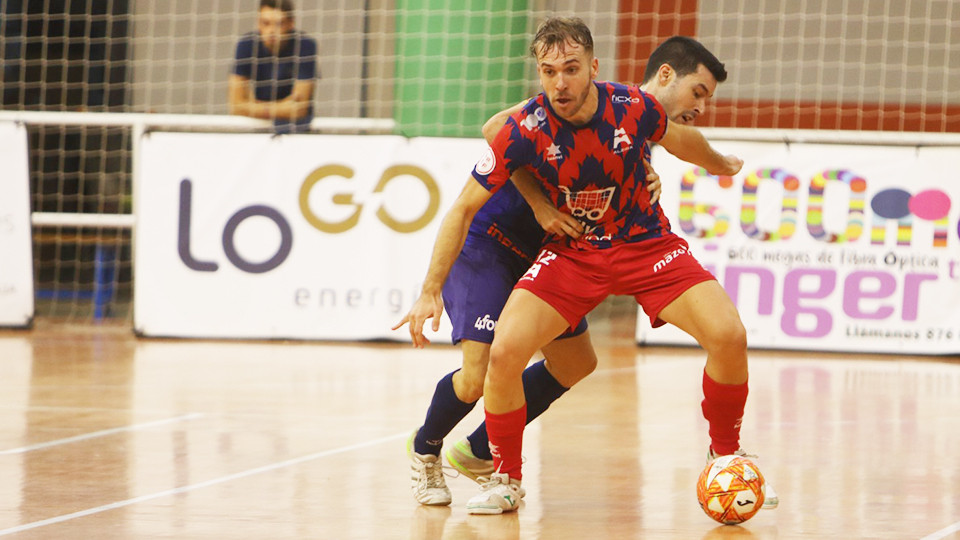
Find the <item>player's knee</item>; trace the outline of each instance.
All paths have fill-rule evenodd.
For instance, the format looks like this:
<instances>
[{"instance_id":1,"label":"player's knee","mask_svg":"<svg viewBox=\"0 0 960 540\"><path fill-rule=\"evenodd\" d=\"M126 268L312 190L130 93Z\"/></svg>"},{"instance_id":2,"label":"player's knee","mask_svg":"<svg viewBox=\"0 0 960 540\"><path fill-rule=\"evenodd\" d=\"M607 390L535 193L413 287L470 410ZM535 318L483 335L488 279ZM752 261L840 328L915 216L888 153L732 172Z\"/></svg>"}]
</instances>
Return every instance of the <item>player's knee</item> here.
<instances>
[{"instance_id":1,"label":"player's knee","mask_svg":"<svg viewBox=\"0 0 960 540\"><path fill-rule=\"evenodd\" d=\"M558 340L543 349L546 358L545 365L548 372L563 386L569 388L595 371L599 361L589 339L575 338Z\"/></svg>"},{"instance_id":2,"label":"player's knee","mask_svg":"<svg viewBox=\"0 0 960 540\"><path fill-rule=\"evenodd\" d=\"M460 390L462 390L462 396L458 391L458 397L463 401L467 403L471 403L481 399L483 392L484 378L478 379L465 379L462 384Z\"/></svg>"},{"instance_id":3,"label":"player's knee","mask_svg":"<svg viewBox=\"0 0 960 540\"><path fill-rule=\"evenodd\" d=\"M723 356L744 354L747 348L747 337L745 328L738 318L733 318L722 324L715 325L709 333L706 341L703 345L705 349L714 354Z\"/></svg>"},{"instance_id":4,"label":"player's knee","mask_svg":"<svg viewBox=\"0 0 960 540\"><path fill-rule=\"evenodd\" d=\"M568 388L572 386L592 373L596 368L598 363L596 355L585 355L577 359L579 360L572 367L564 372L564 380L557 379L562 385Z\"/></svg>"},{"instance_id":5,"label":"player's knee","mask_svg":"<svg viewBox=\"0 0 960 540\"><path fill-rule=\"evenodd\" d=\"M495 339L490 351L490 359L488 369L488 378L494 379L514 377L520 375L526 363L517 359L523 358L524 352L521 347L506 340L498 343Z\"/></svg>"},{"instance_id":6,"label":"player's knee","mask_svg":"<svg viewBox=\"0 0 960 540\"><path fill-rule=\"evenodd\" d=\"M508 360L511 356L515 355L517 348L513 343L507 340L499 340L495 339L490 349L490 358L488 370L497 369Z\"/></svg>"},{"instance_id":7,"label":"player's knee","mask_svg":"<svg viewBox=\"0 0 960 540\"><path fill-rule=\"evenodd\" d=\"M583 368L582 375L581 379L585 377L594 372L598 364L598 360L596 355L589 355L584 357L581 364Z\"/></svg>"}]
</instances>

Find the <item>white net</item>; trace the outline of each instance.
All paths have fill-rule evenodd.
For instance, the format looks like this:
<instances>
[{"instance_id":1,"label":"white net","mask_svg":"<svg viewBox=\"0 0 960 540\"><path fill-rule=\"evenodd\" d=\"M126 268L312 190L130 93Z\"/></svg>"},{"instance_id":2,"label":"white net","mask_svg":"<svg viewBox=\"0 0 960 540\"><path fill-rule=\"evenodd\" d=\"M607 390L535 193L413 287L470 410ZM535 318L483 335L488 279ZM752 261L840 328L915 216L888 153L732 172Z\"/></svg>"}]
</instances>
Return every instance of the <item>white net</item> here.
<instances>
[{"instance_id":1,"label":"white net","mask_svg":"<svg viewBox=\"0 0 960 540\"><path fill-rule=\"evenodd\" d=\"M726 64L730 77L720 88L710 114L698 123L704 125L758 128L960 132L960 96L956 91L960 80L960 4L947 0L850 0L845 2L769 0L718 0L714 2L652 2L658 4L690 7L673 14L649 19L639 15L632 20L631 34L642 35L651 25L668 26L697 37ZM619 67L638 74L646 52L653 48L664 33L655 31L656 39L635 41L637 60ZM619 77L626 78L628 74L620 70ZM636 1L638 7L649 3Z\"/></svg>"},{"instance_id":2,"label":"white net","mask_svg":"<svg viewBox=\"0 0 960 540\"><path fill-rule=\"evenodd\" d=\"M315 80L314 100L317 117L394 119L397 134L475 137L488 115L538 91L527 46L536 24L548 14L580 15L593 30L603 79L640 82L648 54L668 35L695 35L725 63L730 74L699 126L960 133L960 4L950 0L718 0L710 3L691 0L294 0L296 28L317 40L319 79ZM258 0L173 0L161 2L118 0L7 0L2 3L3 109L11 110L67 111L227 115L228 79L238 38L256 29ZM31 125L32 208L35 212L127 214L132 210L129 128L61 125ZM41 312L84 317L96 310L124 317L130 289L129 231L123 228L47 226L36 227L34 253Z\"/></svg>"},{"instance_id":3,"label":"white net","mask_svg":"<svg viewBox=\"0 0 960 540\"><path fill-rule=\"evenodd\" d=\"M960 84L960 4L947 0L871 0L825 1L719 0L713 3L676 0L596 0L589 2L530 0L463 1L391 0L295 2L295 27L318 41L319 78L314 89L318 116L396 118L404 129L417 132L459 130L461 136L476 136L477 120L469 114L474 107L486 113L537 90L526 48L532 31L544 16L555 13L581 15L594 31L602 78L639 81L648 55L667 35L695 35L727 65L731 75L720 91L711 125L924 131L960 131L956 89ZM9 0L3 4L4 108L204 114L227 114L227 82L238 37L256 29L257 0L179 0L167 2L131 2L120 0ZM461 115L435 113L447 109L461 111Z\"/></svg>"}]
</instances>

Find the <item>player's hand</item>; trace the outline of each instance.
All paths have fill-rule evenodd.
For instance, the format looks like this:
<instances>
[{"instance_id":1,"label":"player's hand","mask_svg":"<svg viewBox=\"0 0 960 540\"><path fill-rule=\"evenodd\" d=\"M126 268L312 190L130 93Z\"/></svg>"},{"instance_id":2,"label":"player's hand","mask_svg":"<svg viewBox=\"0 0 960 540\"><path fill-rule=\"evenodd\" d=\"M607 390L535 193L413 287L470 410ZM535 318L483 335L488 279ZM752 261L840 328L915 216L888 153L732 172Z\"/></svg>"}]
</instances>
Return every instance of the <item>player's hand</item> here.
<instances>
[{"instance_id":1,"label":"player's hand","mask_svg":"<svg viewBox=\"0 0 960 540\"><path fill-rule=\"evenodd\" d=\"M573 239L579 238L583 232L583 224L572 215L562 212L551 204L543 204L534 210L535 219L541 227L546 233L561 236L568 236Z\"/></svg>"},{"instance_id":2,"label":"player's hand","mask_svg":"<svg viewBox=\"0 0 960 540\"><path fill-rule=\"evenodd\" d=\"M419 296L410 310L391 330L396 330L409 323L409 331L413 346L417 348L422 348L426 345L430 344L430 340L423 335L423 327L427 319L433 318L432 329L435 332L439 331L440 319L443 312L443 304L441 295L439 291L431 294L423 293Z\"/></svg>"},{"instance_id":3,"label":"player's hand","mask_svg":"<svg viewBox=\"0 0 960 540\"><path fill-rule=\"evenodd\" d=\"M658 201L661 194L661 186L660 177L653 168L650 162L644 157L643 162L647 173L646 178L648 191L650 195L650 204L653 205Z\"/></svg>"},{"instance_id":4,"label":"player's hand","mask_svg":"<svg viewBox=\"0 0 960 540\"><path fill-rule=\"evenodd\" d=\"M724 166L722 170L714 171L709 171L711 174L727 176L731 176L738 173L741 169L743 165L743 160L734 155L727 155L723 157Z\"/></svg>"}]
</instances>

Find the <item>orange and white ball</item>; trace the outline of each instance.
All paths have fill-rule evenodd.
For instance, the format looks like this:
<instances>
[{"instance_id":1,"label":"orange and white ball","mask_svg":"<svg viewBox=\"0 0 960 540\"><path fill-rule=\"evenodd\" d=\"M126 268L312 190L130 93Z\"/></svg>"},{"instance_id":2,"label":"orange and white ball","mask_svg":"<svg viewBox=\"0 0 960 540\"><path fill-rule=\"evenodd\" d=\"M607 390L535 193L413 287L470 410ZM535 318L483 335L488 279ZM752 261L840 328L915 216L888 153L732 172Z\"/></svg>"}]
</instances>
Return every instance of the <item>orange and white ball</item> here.
<instances>
[{"instance_id":1,"label":"orange and white ball","mask_svg":"<svg viewBox=\"0 0 960 540\"><path fill-rule=\"evenodd\" d=\"M701 507L707 515L718 522L725 524L738 524L750 519L760 510L764 502L763 477L758 467L748 458L735 455L727 455L719 457L706 466L700 475L697 484L697 496Z\"/></svg>"}]
</instances>

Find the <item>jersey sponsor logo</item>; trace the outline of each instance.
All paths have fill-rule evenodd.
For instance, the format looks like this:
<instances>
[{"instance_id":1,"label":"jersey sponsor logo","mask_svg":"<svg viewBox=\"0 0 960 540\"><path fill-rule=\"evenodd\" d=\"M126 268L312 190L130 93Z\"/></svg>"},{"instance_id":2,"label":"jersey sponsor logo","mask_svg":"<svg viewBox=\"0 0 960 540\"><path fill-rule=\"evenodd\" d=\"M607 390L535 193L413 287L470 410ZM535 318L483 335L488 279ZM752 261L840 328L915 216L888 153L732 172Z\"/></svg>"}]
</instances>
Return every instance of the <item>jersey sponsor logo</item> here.
<instances>
[{"instance_id":1,"label":"jersey sponsor logo","mask_svg":"<svg viewBox=\"0 0 960 540\"><path fill-rule=\"evenodd\" d=\"M678 258L683 255L688 254L688 249L682 246L666 254L653 266L653 272L655 273L664 268L665 266Z\"/></svg>"},{"instance_id":2,"label":"jersey sponsor logo","mask_svg":"<svg viewBox=\"0 0 960 540\"><path fill-rule=\"evenodd\" d=\"M567 198L566 204L570 209L572 215L577 218L584 217L593 221L598 221L610 207L613 194L616 190L616 186L612 186L601 190L591 190L572 192L565 186L558 186Z\"/></svg>"},{"instance_id":3,"label":"jersey sponsor logo","mask_svg":"<svg viewBox=\"0 0 960 540\"><path fill-rule=\"evenodd\" d=\"M562 152L558 145L552 143L547 149L546 157L547 161L557 161L563 158Z\"/></svg>"},{"instance_id":4,"label":"jersey sponsor logo","mask_svg":"<svg viewBox=\"0 0 960 540\"><path fill-rule=\"evenodd\" d=\"M613 103L640 103L640 97L631 96L617 95L613 95L611 99Z\"/></svg>"},{"instance_id":5,"label":"jersey sponsor logo","mask_svg":"<svg viewBox=\"0 0 960 540\"><path fill-rule=\"evenodd\" d=\"M547 116L545 111L542 107L538 107L534 112L527 115L519 124L527 129L527 130L532 131L539 129L539 124L545 121Z\"/></svg>"},{"instance_id":6,"label":"jersey sponsor logo","mask_svg":"<svg viewBox=\"0 0 960 540\"><path fill-rule=\"evenodd\" d=\"M613 152L616 154L620 154L631 149L633 145L631 139L624 128L617 128L614 133L613 145Z\"/></svg>"},{"instance_id":7,"label":"jersey sponsor logo","mask_svg":"<svg viewBox=\"0 0 960 540\"><path fill-rule=\"evenodd\" d=\"M501 231L496 223L492 223L487 229L486 234L503 246L511 251L514 255L518 256L528 263L532 263L533 261L532 257L526 253L505 234Z\"/></svg>"},{"instance_id":8,"label":"jersey sponsor logo","mask_svg":"<svg viewBox=\"0 0 960 540\"><path fill-rule=\"evenodd\" d=\"M583 238L587 241L591 242L612 241L612 234L607 234L601 235L593 234L593 231L596 230L596 227L589 227L585 232Z\"/></svg>"},{"instance_id":9,"label":"jersey sponsor logo","mask_svg":"<svg viewBox=\"0 0 960 540\"><path fill-rule=\"evenodd\" d=\"M490 174L494 169L496 165L496 157L493 149L488 146L485 152L476 165L475 169L478 174L485 176Z\"/></svg>"},{"instance_id":10,"label":"jersey sponsor logo","mask_svg":"<svg viewBox=\"0 0 960 540\"><path fill-rule=\"evenodd\" d=\"M521 125L528 130L533 131L538 128L538 122L536 118L533 114L529 114L521 121Z\"/></svg>"},{"instance_id":11,"label":"jersey sponsor logo","mask_svg":"<svg viewBox=\"0 0 960 540\"><path fill-rule=\"evenodd\" d=\"M544 266L549 266L551 262L557 258L557 255L551 251L547 250L542 250L537 259L529 268L523 276L518 280L521 281L527 280L532 281L537 277Z\"/></svg>"}]
</instances>

